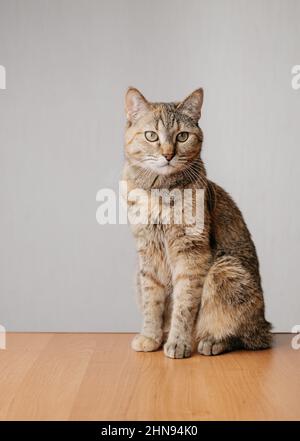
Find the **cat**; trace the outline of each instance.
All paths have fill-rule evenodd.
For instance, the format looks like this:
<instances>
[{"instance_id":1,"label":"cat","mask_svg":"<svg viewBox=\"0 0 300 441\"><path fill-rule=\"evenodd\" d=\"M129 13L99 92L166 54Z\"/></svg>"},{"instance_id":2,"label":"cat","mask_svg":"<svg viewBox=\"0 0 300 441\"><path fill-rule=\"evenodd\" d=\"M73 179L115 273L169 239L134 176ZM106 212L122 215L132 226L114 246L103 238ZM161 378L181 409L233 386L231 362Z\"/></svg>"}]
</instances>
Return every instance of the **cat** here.
<instances>
[{"instance_id":1,"label":"cat","mask_svg":"<svg viewBox=\"0 0 300 441\"><path fill-rule=\"evenodd\" d=\"M202 230L189 232L185 224L165 223L160 221L130 224L136 242L139 264L137 276L137 287L138 297L143 316L142 332L134 337L131 347L136 351L156 351L163 345L165 356L172 358L188 358L196 349L202 355L215 355L241 348L253 350L271 347L271 325L265 318L265 309L257 255L253 241L240 211L228 193L215 183L207 179L205 168L201 158L203 135L198 123L200 118L203 99L203 89L199 88L182 101L167 103L149 102L137 88L129 87L125 99L125 108L127 119L125 134L125 161L123 176L129 190L140 189L147 195L154 189L178 190L182 192L186 189L204 189L204 222ZM149 200L138 199L127 201L129 211L138 211L143 204L149 204ZM161 213L161 206L151 207L150 214L156 210Z\"/></svg>"}]
</instances>

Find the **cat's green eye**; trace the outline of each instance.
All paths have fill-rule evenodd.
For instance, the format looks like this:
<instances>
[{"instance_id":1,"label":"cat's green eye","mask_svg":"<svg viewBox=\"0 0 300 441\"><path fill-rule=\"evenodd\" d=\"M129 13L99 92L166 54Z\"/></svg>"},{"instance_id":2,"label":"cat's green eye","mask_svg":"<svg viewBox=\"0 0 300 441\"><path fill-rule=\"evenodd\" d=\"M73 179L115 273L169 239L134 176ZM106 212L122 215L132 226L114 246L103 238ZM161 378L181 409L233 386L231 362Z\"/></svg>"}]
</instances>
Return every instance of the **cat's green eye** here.
<instances>
[{"instance_id":1,"label":"cat's green eye","mask_svg":"<svg viewBox=\"0 0 300 441\"><path fill-rule=\"evenodd\" d=\"M156 132L152 131L146 131L144 134L146 139L151 142L154 142L158 140L158 136Z\"/></svg>"},{"instance_id":2,"label":"cat's green eye","mask_svg":"<svg viewBox=\"0 0 300 441\"><path fill-rule=\"evenodd\" d=\"M188 132L181 132L177 134L176 140L179 142L183 142L187 141L187 140L189 136Z\"/></svg>"}]
</instances>

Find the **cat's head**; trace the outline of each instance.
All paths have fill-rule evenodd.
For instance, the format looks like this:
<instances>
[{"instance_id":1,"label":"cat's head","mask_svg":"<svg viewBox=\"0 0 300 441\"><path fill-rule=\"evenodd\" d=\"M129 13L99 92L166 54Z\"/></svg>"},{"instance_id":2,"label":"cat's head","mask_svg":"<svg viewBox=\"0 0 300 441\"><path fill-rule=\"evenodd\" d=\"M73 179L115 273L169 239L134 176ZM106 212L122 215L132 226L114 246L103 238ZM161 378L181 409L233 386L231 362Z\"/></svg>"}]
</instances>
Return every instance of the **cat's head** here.
<instances>
[{"instance_id":1,"label":"cat's head","mask_svg":"<svg viewBox=\"0 0 300 441\"><path fill-rule=\"evenodd\" d=\"M129 88L126 94L125 105L127 120L125 139L125 154L130 163L160 175L169 175L183 171L199 157L203 140L202 132L198 125L203 101L203 89L196 90L181 102L171 103L150 103L136 88Z\"/></svg>"}]
</instances>

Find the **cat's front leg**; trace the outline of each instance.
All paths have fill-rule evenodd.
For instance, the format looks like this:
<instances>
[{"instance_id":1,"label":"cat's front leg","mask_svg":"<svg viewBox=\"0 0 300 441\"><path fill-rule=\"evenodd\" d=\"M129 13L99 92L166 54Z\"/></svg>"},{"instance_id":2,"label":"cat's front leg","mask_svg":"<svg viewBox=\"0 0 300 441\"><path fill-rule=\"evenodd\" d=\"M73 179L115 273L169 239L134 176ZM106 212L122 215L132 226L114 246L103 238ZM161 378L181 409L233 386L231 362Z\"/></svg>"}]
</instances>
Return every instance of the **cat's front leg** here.
<instances>
[{"instance_id":1,"label":"cat's front leg","mask_svg":"<svg viewBox=\"0 0 300 441\"><path fill-rule=\"evenodd\" d=\"M165 355L171 358L186 358L191 356L193 345L193 333L196 316L200 305L203 285L211 260L211 256L209 250L203 249L202 253L196 250L194 256L189 248L185 254L184 249L176 257L176 252L174 257L173 268L173 308L171 322L171 326L167 341L164 346Z\"/></svg>"},{"instance_id":2,"label":"cat's front leg","mask_svg":"<svg viewBox=\"0 0 300 441\"><path fill-rule=\"evenodd\" d=\"M132 348L137 351L144 351L144 352L157 350L162 344L163 336L163 315L165 306L166 292L167 292L165 282L166 276L162 260L153 247L149 246L144 248L139 252L140 264L140 269L138 275L138 284L140 303L143 315L143 323L141 333L134 337L132 344Z\"/></svg>"}]
</instances>

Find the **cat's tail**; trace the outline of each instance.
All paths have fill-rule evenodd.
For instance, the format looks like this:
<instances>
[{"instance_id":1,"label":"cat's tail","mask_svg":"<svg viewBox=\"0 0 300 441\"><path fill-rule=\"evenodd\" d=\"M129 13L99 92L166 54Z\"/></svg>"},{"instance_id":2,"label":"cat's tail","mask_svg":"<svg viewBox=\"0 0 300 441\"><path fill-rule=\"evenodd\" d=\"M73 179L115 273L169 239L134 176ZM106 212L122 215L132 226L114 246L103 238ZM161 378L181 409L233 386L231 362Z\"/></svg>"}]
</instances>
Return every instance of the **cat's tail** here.
<instances>
[{"instance_id":1,"label":"cat's tail","mask_svg":"<svg viewBox=\"0 0 300 441\"><path fill-rule=\"evenodd\" d=\"M241 330L239 339L243 348L250 350L254 350L265 349L272 347L273 336L271 332L272 326L267 320L266 321L262 315L258 320L256 319L255 325L248 328L248 326Z\"/></svg>"}]
</instances>

